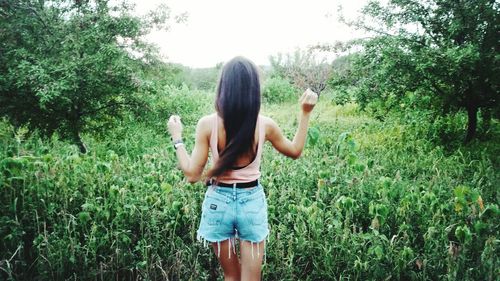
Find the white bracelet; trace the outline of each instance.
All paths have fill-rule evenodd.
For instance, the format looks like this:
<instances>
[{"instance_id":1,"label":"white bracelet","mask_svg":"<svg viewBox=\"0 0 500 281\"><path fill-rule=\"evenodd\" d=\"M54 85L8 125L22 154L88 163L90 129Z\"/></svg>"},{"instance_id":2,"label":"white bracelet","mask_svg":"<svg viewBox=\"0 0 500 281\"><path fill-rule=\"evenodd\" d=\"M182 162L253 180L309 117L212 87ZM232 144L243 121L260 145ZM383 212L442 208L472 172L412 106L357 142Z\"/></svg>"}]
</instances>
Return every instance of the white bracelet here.
<instances>
[{"instance_id":1,"label":"white bracelet","mask_svg":"<svg viewBox=\"0 0 500 281\"><path fill-rule=\"evenodd\" d=\"M173 143L175 149L176 149L181 146L185 144L181 141L183 140L177 140L179 141L175 141L174 144Z\"/></svg>"}]
</instances>

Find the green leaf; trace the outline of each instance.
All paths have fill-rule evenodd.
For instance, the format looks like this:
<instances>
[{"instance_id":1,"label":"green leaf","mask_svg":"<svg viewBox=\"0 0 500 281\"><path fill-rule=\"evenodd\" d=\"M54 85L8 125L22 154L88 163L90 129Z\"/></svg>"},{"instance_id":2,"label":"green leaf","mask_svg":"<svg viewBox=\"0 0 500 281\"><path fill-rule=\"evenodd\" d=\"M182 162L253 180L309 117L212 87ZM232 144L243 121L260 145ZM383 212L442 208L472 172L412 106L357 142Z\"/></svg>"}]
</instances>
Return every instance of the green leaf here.
<instances>
[{"instance_id":1,"label":"green leaf","mask_svg":"<svg viewBox=\"0 0 500 281\"><path fill-rule=\"evenodd\" d=\"M78 214L79 219L82 223L86 223L87 222L91 219L90 214L89 212L85 212L83 211Z\"/></svg>"},{"instance_id":2,"label":"green leaf","mask_svg":"<svg viewBox=\"0 0 500 281\"><path fill-rule=\"evenodd\" d=\"M314 127L311 127L308 131L308 144L315 146L318 142L320 136L320 132L318 128Z\"/></svg>"}]
</instances>

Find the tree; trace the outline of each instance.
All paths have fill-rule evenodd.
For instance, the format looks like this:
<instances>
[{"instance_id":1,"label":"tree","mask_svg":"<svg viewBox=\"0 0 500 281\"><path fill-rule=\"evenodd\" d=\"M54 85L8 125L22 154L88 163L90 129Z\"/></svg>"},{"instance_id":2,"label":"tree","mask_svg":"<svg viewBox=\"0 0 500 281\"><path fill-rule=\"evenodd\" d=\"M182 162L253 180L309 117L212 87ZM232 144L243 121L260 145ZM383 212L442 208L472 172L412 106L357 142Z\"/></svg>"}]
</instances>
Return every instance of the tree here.
<instances>
[{"instance_id":1,"label":"tree","mask_svg":"<svg viewBox=\"0 0 500 281\"><path fill-rule=\"evenodd\" d=\"M139 73L140 66L155 61L154 48L142 41L141 37L157 24L162 24L169 16L168 10L160 9L145 20L130 13L132 6L124 2L101 0L48 1L32 0L1 0L0 8L0 115L6 116L15 124L26 124L48 135L58 131L64 138L70 139L79 146L81 152L86 152L85 146L80 136L80 132L98 129L113 119L119 117L125 107L137 106L139 102L137 92L141 84Z\"/></svg>"},{"instance_id":2,"label":"tree","mask_svg":"<svg viewBox=\"0 0 500 281\"><path fill-rule=\"evenodd\" d=\"M362 50L354 55L351 72L352 76L348 81L356 86L358 99L363 105L373 101L384 105L389 109L403 101L413 102L417 107L430 109L443 114L452 113L462 109L466 110L468 118L467 133L464 141L468 142L476 136L478 112L481 111L485 124L489 124L492 114L499 116L499 100L500 55L500 31L499 2L492 0L427 0L423 1L409 0L390 0L384 5L377 1L371 1L363 10L363 18L349 23L376 36L351 42L351 46L362 46Z\"/></svg>"},{"instance_id":3,"label":"tree","mask_svg":"<svg viewBox=\"0 0 500 281\"><path fill-rule=\"evenodd\" d=\"M328 79L330 78L332 67L325 59L319 59L316 53L312 49L308 50L303 50L297 49L292 55L288 54L284 57L281 53L276 56L270 56L270 61L274 74L283 78L290 80L296 88L301 89L309 88L319 94L326 88Z\"/></svg>"},{"instance_id":4,"label":"tree","mask_svg":"<svg viewBox=\"0 0 500 281\"><path fill-rule=\"evenodd\" d=\"M192 88L202 90L210 91L214 92L217 86L217 82L218 78L222 65L222 63L218 63L215 67L201 68L189 68L185 71L186 75L185 75L184 79L188 85Z\"/></svg>"}]
</instances>

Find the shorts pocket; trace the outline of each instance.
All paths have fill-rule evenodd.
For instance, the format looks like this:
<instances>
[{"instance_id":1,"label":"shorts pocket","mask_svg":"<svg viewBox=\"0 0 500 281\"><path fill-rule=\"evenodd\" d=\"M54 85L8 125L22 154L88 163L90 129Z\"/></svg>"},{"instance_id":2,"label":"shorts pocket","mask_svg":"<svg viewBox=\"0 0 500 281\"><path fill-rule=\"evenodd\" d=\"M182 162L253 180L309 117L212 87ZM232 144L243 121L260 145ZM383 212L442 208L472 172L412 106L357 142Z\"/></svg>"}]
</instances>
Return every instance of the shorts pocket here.
<instances>
[{"instance_id":1,"label":"shorts pocket","mask_svg":"<svg viewBox=\"0 0 500 281\"><path fill-rule=\"evenodd\" d=\"M222 224L227 208L227 204L226 203L211 197L206 197L203 203L202 214L202 220L208 225L213 226Z\"/></svg>"},{"instance_id":2,"label":"shorts pocket","mask_svg":"<svg viewBox=\"0 0 500 281\"><path fill-rule=\"evenodd\" d=\"M246 202L245 211L248 223L252 225L261 225L267 223L267 204L264 196L262 196Z\"/></svg>"}]
</instances>

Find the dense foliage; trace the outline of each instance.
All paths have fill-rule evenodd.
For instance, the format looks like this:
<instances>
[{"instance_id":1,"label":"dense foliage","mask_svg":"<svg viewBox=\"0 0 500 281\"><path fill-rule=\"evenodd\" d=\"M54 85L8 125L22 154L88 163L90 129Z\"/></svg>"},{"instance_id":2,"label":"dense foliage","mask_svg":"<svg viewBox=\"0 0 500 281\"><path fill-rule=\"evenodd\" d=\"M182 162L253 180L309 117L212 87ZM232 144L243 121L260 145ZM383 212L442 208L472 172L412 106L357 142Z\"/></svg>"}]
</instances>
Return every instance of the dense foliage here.
<instances>
[{"instance_id":1,"label":"dense foliage","mask_svg":"<svg viewBox=\"0 0 500 281\"><path fill-rule=\"evenodd\" d=\"M10 120L16 124L29 124L31 128L37 128L48 135L57 131L79 145L81 151L85 152L85 147L80 138L80 132L96 130L121 114L124 107L137 107L139 103L137 95L141 82L139 66L156 60L149 46L140 40L155 24L164 22L169 15L159 10L149 16L147 21L131 14L131 10L127 3L102 1L25 1L6 0L0 3L0 104L0 116L8 116Z\"/></svg>"},{"instance_id":2,"label":"dense foliage","mask_svg":"<svg viewBox=\"0 0 500 281\"><path fill-rule=\"evenodd\" d=\"M362 46L361 51L352 56L352 69L335 78L333 84L338 85L350 84L355 85L354 94L358 102L363 106L370 106L379 111L378 115L385 115L388 110L401 110L400 105L426 110L442 116L462 110L467 111L468 125L465 140L470 142L476 135L478 113L480 113L485 126L489 126L492 116L500 117L499 93L500 59L498 55L500 51L500 6L498 1L486 0L471 1L443 0L410 1L406 0L392 0L382 4L378 1L370 1L363 11L363 16L359 21L350 23L374 35L368 39L352 42L354 46Z\"/></svg>"},{"instance_id":3,"label":"dense foliage","mask_svg":"<svg viewBox=\"0 0 500 281\"><path fill-rule=\"evenodd\" d=\"M305 89L309 88L319 94L325 89L332 69L332 66L323 58L318 55L313 48L310 48L305 50L297 49L291 54L286 54L284 55L280 53L274 56L269 56L272 72L270 73L271 77L277 77L289 80L296 89Z\"/></svg>"},{"instance_id":4,"label":"dense foliage","mask_svg":"<svg viewBox=\"0 0 500 281\"><path fill-rule=\"evenodd\" d=\"M290 139L297 128L298 96L305 86L323 90L328 74L333 91L327 87L313 113L306 147L301 158L295 161L281 156L268 144L263 155L261 180L268 200L270 231L263 270L263 280L497 280L500 275L500 194L500 129L498 118L498 5L497 1L391 0L384 6L373 0L365 9L365 15L379 23L376 29L364 25L378 36L361 42L361 47L329 64L303 53L273 58L272 67L262 73L263 114L273 117ZM205 186L187 184L177 166L177 160L165 128L168 115L179 114L185 126L185 144L191 152L195 125L201 116L213 112L216 80L221 63L212 68L196 69L161 62L140 38L156 24L162 25L171 14L161 8L144 19L131 14L131 7L117 0L68 1L0 0L0 116L0 242L0 280L221 280L221 270L211 249L195 240ZM468 119L468 140L474 135L478 112L489 137L465 144L455 142Z\"/></svg>"},{"instance_id":5,"label":"dense foliage","mask_svg":"<svg viewBox=\"0 0 500 281\"><path fill-rule=\"evenodd\" d=\"M264 152L262 180L268 200L271 229L263 272L265 280L443 280L494 280L499 273L499 180L500 153L498 144L500 133L496 124L495 139L474 147L462 148L451 154L428 139L426 124L412 127L388 120L381 122L360 114L354 105L334 106L325 95L313 116L308 143L303 157L295 161L279 156L269 145ZM199 221L204 185L189 185L177 169L175 155L164 128L165 117L172 113L180 113L186 125L186 145L192 149L194 128L198 118L213 110L213 94L168 87L156 95L150 105L159 105L153 112L159 113L139 122L132 117L109 132L105 138L84 133L84 139L92 149L87 155L80 154L75 147L57 139L43 140L22 128L15 129L5 123L0 124L0 238L0 269L3 280L123 279L176 280L207 280L221 275L211 249L196 241L196 231ZM264 113L273 117L290 137L295 131L298 106L294 104L264 105Z\"/></svg>"},{"instance_id":6,"label":"dense foliage","mask_svg":"<svg viewBox=\"0 0 500 281\"><path fill-rule=\"evenodd\" d=\"M299 90L286 79L278 76L272 77L266 79L263 84L262 95L264 100L269 103L277 103L288 102L296 100L299 96Z\"/></svg>"}]
</instances>

